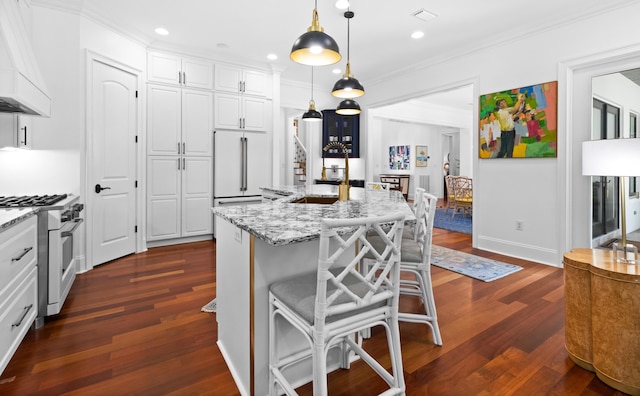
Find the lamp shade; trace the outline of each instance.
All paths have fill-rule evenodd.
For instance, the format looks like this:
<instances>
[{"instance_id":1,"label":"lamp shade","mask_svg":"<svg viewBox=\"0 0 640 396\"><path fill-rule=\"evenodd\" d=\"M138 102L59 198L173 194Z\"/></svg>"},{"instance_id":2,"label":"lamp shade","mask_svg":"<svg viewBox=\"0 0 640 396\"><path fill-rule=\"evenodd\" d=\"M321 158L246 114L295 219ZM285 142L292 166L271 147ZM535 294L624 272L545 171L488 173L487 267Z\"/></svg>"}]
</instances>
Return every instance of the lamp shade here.
<instances>
[{"instance_id":1,"label":"lamp shade","mask_svg":"<svg viewBox=\"0 0 640 396\"><path fill-rule=\"evenodd\" d=\"M346 99L339 103L335 113L342 115L355 115L361 113L361 109L359 105L355 100L351 99Z\"/></svg>"},{"instance_id":2,"label":"lamp shade","mask_svg":"<svg viewBox=\"0 0 640 396\"><path fill-rule=\"evenodd\" d=\"M352 98L362 96L364 95L364 89L360 82L356 78L350 77L344 77L336 82L333 89L332 94L333 96L341 98Z\"/></svg>"},{"instance_id":3,"label":"lamp shade","mask_svg":"<svg viewBox=\"0 0 640 396\"><path fill-rule=\"evenodd\" d=\"M316 110L314 101L312 99L310 102L308 111L303 114L302 118L304 121L311 122L315 122L322 121L322 114L318 111Z\"/></svg>"},{"instance_id":4,"label":"lamp shade","mask_svg":"<svg viewBox=\"0 0 640 396\"><path fill-rule=\"evenodd\" d=\"M609 139L586 141L582 143L582 174L586 176L640 176L640 138L629 138L627 139Z\"/></svg>"},{"instance_id":5,"label":"lamp shade","mask_svg":"<svg viewBox=\"0 0 640 396\"><path fill-rule=\"evenodd\" d=\"M350 71L350 65L348 61L346 71L342 79L338 80L335 84L332 91L332 95L336 97L343 98L353 98L363 96L365 92L364 88L360 82L355 78L353 76Z\"/></svg>"},{"instance_id":6,"label":"lamp shade","mask_svg":"<svg viewBox=\"0 0 640 396\"><path fill-rule=\"evenodd\" d=\"M317 11L315 8L313 11L312 23L307 32L301 35L294 43L291 50L290 57L294 62L314 66L320 66L333 64L339 62L341 58L338 45L334 39L323 31L324 29L320 26Z\"/></svg>"}]
</instances>

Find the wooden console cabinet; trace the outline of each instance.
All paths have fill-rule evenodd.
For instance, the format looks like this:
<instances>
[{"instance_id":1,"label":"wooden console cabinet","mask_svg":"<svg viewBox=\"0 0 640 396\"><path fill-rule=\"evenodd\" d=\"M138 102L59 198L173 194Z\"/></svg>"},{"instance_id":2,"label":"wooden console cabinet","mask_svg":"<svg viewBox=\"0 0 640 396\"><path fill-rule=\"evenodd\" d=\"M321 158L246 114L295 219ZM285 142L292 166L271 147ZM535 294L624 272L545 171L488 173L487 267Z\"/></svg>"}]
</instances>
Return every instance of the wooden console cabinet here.
<instances>
[{"instance_id":1,"label":"wooden console cabinet","mask_svg":"<svg viewBox=\"0 0 640 396\"><path fill-rule=\"evenodd\" d=\"M380 182L385 183L389 183L392 190L396 190L401 191L406 201L408 198L410 179L410 175L406 174L379 174Z\"/></svg>"},{"instance_id":2,"label":"wooden console cabinet","mask_svg":"<svg viewBox=\"0 0 640 396\"><path fill-rule=\"evenodd\" d=\"M590 249L575 249L564 254L565 300L565 336L566 348L571 359L579 366L596 373L597 377L611 387L632 395L640 395L640 266L615 262L612 250Z\"/></svg>"}]
</instances>

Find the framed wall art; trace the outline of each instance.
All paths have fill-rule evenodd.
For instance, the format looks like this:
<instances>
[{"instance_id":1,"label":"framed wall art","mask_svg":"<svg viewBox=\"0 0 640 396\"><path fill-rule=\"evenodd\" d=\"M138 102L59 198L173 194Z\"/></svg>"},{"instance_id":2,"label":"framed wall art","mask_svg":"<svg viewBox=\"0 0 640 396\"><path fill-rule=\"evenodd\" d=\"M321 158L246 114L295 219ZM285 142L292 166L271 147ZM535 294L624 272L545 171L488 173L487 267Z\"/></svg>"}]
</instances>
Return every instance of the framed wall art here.
<instances>
[{"instance_id":1,"label":"framed wall art","mask_svg":"<svg viewBox=\"0 0 640 396\"><path fill-rule=\"evenodd\" d=\"M553 81L535 85L482 95L479 99L479 158L540 158L557 156L557 81Z\"/></svg>"},{"instance_id":2,"label":"framed wall art","mask_svg":"<svg viewBox=\"0 0 640 396\"><path fill-rule=\"evenodd\" d=\"M427 167L428 163L428 147L426 146L416 145L416 149L415 153L416 159L416 167Z\"/></svg>"},{"instance_id":3,"label":"framed wall art","mask_svg":"<svg viewBox=\"0 0 640 396\"><path fill-rule=\"evenodd\" d=\"M405 170L409 169L410 163L410 146L406 145L401 146L389 146L389 169L394 170Z\"/></svg>"}]
</instances>

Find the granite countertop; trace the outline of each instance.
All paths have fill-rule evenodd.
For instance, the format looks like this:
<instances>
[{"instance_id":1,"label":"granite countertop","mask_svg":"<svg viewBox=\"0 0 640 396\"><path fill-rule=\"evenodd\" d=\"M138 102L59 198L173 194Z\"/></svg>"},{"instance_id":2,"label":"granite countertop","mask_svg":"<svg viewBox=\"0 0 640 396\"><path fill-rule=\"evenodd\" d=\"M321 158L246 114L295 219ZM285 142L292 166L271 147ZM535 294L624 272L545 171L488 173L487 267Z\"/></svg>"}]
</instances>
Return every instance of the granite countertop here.
<instances>
[{"instance_id":1,"label":"granite countertop","mask_svg":"<svg viewBox=\"0 0 640 396\"><path fill-rule=\"evenodd\" d=\"M12 226L19 223L28 218L34 215L38 212L37 208L19 208L14 209L0 209L0 233L8 229Z\"/></svg>"},{"instance_id":2,"label":"granite countertop","mask_svg":"<svg viewBox=\"0 0 640 396\"><path fill-rule=\"evenodd\" d=\"M400 191L370 191L363 188L350 187L350 201L337 201L332 204L299 204L293 202L303 197L326 198L338 198L338 186L332 185L313 185L308 187L304 186L291 186L263 188L264 191L275 193L285 196L274 201L256 205L219 207L213 208L213 213L271 245L279 246L311 240L319 238L321 226L319 221L324 218L354 218L367 216L384 215L394 212L401 211L406 214L406 221L416 221L415 216Z\"/></svg>"}]
</instances>

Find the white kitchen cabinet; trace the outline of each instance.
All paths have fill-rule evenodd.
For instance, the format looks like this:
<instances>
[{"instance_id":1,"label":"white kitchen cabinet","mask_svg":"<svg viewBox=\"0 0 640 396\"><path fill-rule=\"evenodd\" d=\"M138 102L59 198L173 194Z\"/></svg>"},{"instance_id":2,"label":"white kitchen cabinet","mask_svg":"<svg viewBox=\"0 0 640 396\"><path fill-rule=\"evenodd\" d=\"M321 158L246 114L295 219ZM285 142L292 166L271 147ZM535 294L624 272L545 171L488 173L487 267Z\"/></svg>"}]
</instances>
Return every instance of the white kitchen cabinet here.
<instances>
[{"instance_id":1,"label":"white kitchen cabinet","mask_svg":"<svg viewBox=\"0 0 640 396\"><path fill-rule=\"evenodd\" d=\"M215 114L214 116L216 129L228 129L243 130L268 131L271 118L271 101L261 98L232 94L216 93L214 106Z\"/></svg>"},{"instance_id":2,"label":"white kitchen cabinet","mask_svg":"<svg viewBox=\"0 0 640 396\"><path fill-rule=\"evenodd\" d=\"M34 215L7 229L0 232L0 374L3 372L24 337L37 316L37 216Z\"/></svg>"},{"instance_id":3,"label":"white kitchen cabinet","mask_svg":"<svg viewBox=\"0 0 640 396\"><path fill-rule=\"evenodd\" d=\"M212 157L170 156L148 156L147 175L148 182L147 191L147 240L151 241L212 234L212 217L211 208L213 204L212 187Z\"/></svg>"},{"instance_id":4,"label":"white kitchen cabinet","mask_svg":"<svg viewBox=\"0 0 640 396\"><path fill-rule=\"evenodd\" d=\"M263 97L270 97L271 87L270 85L271 81L267 73L257 70L245 69L228 65L218 64L215 67L215 90L218 92L225 92L242 94Z\"/></svg>"},{"instance_id":5,"label":"white kitchen cabinet","mask_svg":"<svg viewBox=\"0 0 640 396\"><path fill-rule=\"evenodd\" d=\"M15 118L17 118L16 132L17 134L17 147L22 148L31 149L33 141L32 116L25 116L19 115Z\"/></svg>"},{"instance_id":6,"label":"white kitchen cabinet","mask_svg":"<svg viewBox=\"0 0 640 396\"><path fill-rule=\"evenodd\" d=\"M212 115L213 111L212 94L208 92L175 87L171 87L149 84L147 102L148 106L147 115L147 154L152 155L167 155L212 156Z\"/></svg>"},{"instance_id":7,"label":"white kitchen cabinet","mask_svg":"<svg viewBox=\"0 0 640 396\"><path fill-rule=\"evenodd\" d=\"M150 81L187 87L205 89L212 89L213 85L214 67L212 62L195 58L183 57L178 55L159 52L149 52L147 64L148 70L148 80Z\"/></svg>"},{"instance_id":8,"label":"white kitchen cabinet","mask_svg":"<svg viewBox=\"0 0 640 396\"><path fill-rule=\"evenodd\" d=\"M7 147L11 147L24 148L28 149L32 148L33 140L32 117L11 113L2 113L0 116L0 148Z\"/></svg>"},{"instance_id":9,"label":"white kitchen cabinet","mask_svg":"<svg viewBox=\"0 0 640 396\"><path fill-rule=\"evenodd\" d=\"M213 129L212 125L213 97L210 92L183 88L150 84L148 88L147 135L147 152L148 156L147 179L147 236L149 241L212 234L212 219L211 208L213 204L212 188L213 180Z\"/></svg>"}]
</instances>

